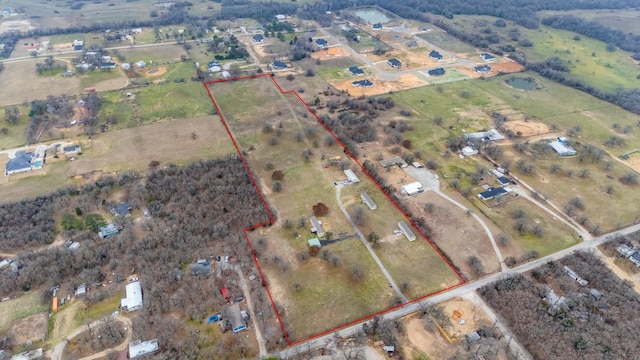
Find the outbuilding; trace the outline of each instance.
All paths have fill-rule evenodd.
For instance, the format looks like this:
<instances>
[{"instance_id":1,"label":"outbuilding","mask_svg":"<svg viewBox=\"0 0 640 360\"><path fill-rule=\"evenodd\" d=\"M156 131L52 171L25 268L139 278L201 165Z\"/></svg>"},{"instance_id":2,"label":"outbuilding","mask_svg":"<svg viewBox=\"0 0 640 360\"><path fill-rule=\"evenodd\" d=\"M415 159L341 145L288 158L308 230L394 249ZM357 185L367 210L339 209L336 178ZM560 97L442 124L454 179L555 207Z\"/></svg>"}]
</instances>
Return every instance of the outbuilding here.
<instances>
[{"instance_id":1,"label":"outbuilding","mask_svg":"<svg viewBox=\"0 0 640 360\"><path fill-rule=\"evenodd\" d=\"M361 192L361 197L363 201L370 209L370 210L374 210L377 209L377 205L373 199L365 192Z\"/></svg>"},{"instance_id":2,"label":"outbuilding","mask_svg":"<svg viewBox=\"0 0 640 360\"><path fill-rule=\"evenodd\" d=\"M344 173L347 177L347 181L352 184L359 183L360 181L359 179L353 171L354 170L349 169L345 169L344 172Z\"/></svg>"},{"instance_id":3,"label":"outbuilding","mask_svg":"<svg viewBox=\"0 0 640 360\"><path fill-rule=\"evenodd\" d=\"M402 191L409 196L412 196L423 192L424 190L420 182L413 182L402 186Z\"/></svg>"},{"instance_id":4,"label":"outbuilding","mask_svg":"<svg viewBox=\"0 0 640 360\"><path fill-rule=\"evenodd\" d=\"M558 140L557 140L550 143L549 144L557 154L558 156L562 157L573 156L577 154L576 150L569 146L567 142Z\"/></svg>"}]
</instances>

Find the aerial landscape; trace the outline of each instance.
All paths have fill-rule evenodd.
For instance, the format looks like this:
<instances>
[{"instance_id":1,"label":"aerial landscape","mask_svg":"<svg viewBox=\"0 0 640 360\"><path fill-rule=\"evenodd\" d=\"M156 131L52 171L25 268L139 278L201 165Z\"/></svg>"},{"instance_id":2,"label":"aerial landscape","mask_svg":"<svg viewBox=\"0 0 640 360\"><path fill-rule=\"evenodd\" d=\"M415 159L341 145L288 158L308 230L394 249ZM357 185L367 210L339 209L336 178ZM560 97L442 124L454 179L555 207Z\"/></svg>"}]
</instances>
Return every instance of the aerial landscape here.
<instances>
[{"instance_id":1,"label":"aerial landscape","mask_svg":"<svg viewBox=\"0 0 640 360\"><path fill-rule=\"evenodd\" d=\"M0 258L0 359L123 359L406 359L410 360L637 359L640 352L640 89L640 0L585 1L516 0L498 5L491 1L255 0L0 0Z\"/></svg>"}]
</instances>

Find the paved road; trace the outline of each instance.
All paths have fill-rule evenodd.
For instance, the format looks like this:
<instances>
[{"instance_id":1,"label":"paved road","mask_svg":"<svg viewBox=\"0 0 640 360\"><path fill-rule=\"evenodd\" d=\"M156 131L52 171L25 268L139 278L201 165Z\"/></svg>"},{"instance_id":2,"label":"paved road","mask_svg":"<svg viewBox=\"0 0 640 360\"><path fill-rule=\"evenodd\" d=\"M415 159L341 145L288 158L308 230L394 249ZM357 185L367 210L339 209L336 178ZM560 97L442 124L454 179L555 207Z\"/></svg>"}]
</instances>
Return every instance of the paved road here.
<instances>
[{"instance_id":1,"label":"paved road","mask_svg":"<svg viewBox=\"0 0 640 360\"><path fill-rule=\"evenodd\" d=\"M592 249L618 235L627 235L635 232L640 231L640 223L621 230L586 241L582 242L571 247L516 267L506 272L497 273L478 280L474 281L440 294L435 295L419 303L412 303L391 311L383 315L383 319L393 319L405 316L420 310L420 308L426 304L436 304L457 297L461 297L468 293L476 290L506 276L527 272L537 267L545 264L551 261L557 261L577 251L587 250ZM332 340L336 333L342 337L352 336L362 329L363 322L354 324L337 331L296 345L282 351L277 355L284 359L288 358L299 352L309 348L316 349L322 348Z\"/></svg>"},{"instance_id":2,"label":"paved road","mask_svg":"<svg viewBox=\"0 0 640 360\"><path fill-rule=\"evenodd\" d=\"M423 168L407 167L404 169L406 173L418 180L422 184L424 188L433 191L456 206L467 212L481 225L489 239L499 262L500 267L503 272L508 269L505 263L501 251L498 246L492 233L484 221L475 213L441 191L439 185L439 180L428 170Z\"/></svg>"},{"instance_id":3,"label":"paved road","mask_svg":"<svg viewBox=\"0 0 640 360\"><path fill-rule=\"evenodd\" d=\"M389 283L403 303L408 301L404 294L402 293L397 285L372 248L371 247L366 238L361 232L347 211L342 202L340 194L343 185L337 183L336 188L336 199L339 206L345 217L349 222L356 232L356 233L384 275Z\"/></svg>"}]
</instances>

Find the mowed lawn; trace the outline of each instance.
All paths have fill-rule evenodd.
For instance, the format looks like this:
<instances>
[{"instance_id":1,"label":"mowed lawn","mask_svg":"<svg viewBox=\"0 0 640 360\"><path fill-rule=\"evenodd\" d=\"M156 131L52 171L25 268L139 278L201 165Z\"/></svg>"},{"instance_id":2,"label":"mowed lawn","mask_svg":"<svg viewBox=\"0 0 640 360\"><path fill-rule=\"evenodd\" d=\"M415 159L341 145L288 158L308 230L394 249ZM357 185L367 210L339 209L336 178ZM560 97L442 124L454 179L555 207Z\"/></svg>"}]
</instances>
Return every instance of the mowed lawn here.
<instances>
[{"instance_id":1,"label":"mowed lawn","mask_svg":"<svg viewBox=\"0 0 640 360\"><path fill-rule=\"evenodd\" d=\"M247 159L270 206L276 213L276 224L259 234L269 246L260 250L260 261L266 272L274 299L280 307L291 340L297 340L383 310L393 305L395 294L359 238L352 238L323 246L318 256L305 260L299 257L308 252L307 240L315 236L310 233L309 217L313 214L312 206L318 202L326 204L329 209L328 214L320 217L325 231L332 233L331 239L355 233L338 206L334 182L346 179L341 166L352 168L361 179L362 183L345 187L341 199L346 203L348 211L352 210L353 191L364 188L379 201L379 208L363 232L378 231L385 234L392 233L402 215L382 194L351 159L345 156L336 144L329 145L325 142L328 134L302 104L292 95L282 95L268 77L234 82L212 84L210 88L240 148L248 154ZM407 294L409 298L425 295L458 283L457 276L423 239L412 243L400 244L385 252L383 248L378 252L396 282L405 281L410 283ZM275 191L272 170L283 170L282 191ZM327 159L340 156L337 164L331 165ZM305 158L304 154L306 150L312 152Z\"/></svg>"},{"instance_id":2,"label":"mowed lawn","mask_svg":"<svg viewBox=\"0 0 640 360\"><path fill-rule=\"evenodd\" d=\"M39 292L30 292L11 300L0 302L0 331L7 331L15 320L42 312L47 311L49 305L41 303L41 297Z\"/></svg>"}]
</instances>

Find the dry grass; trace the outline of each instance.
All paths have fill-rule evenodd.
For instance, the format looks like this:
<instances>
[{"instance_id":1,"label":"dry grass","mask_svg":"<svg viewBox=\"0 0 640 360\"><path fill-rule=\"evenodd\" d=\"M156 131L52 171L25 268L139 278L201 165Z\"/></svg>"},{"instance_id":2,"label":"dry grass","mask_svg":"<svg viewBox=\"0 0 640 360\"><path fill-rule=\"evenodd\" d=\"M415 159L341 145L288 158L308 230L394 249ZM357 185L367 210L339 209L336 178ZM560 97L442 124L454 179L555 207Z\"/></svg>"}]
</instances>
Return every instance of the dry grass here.
<instances>
[{"instance_id":1,"label":"dry grass","mask_svg":"<svg viewBox=\"0 0 640 360\"><path fill-rule=\"evenodd\" d=\"M35 64L45 61L41 59L35 60L36 59L13 63L9 63L5 64L5 68L0 74L0 105L7 105L20 104L24 101L30 101L38 99L46 99L48 95L55 96L59 96L65 94L77 94L80 90L80 81L77 77L65 78L60 75L43 77L36 74Z\"/></svg>"},{"instance_id":2,"label":"dry grass","mask_svg":"<svg viewBox=\"0 0 640 360\"><path fill-rule=\"evenodd\" d=\"M48 304L42 304L40 300L40 294L37 292L30 292L18 298L6 301L0 302L0 331L9 329L13 321L48 310Z\"/></svg>"},{"instance_id":3,"label":"dry grass","mask_svg":"<svg viewBox=\"0 0 640 360\"><path fill-rule=\"evenodd\" d=\"M43 340L47 337L48 323L49 314L46 312L33 315L15 321L11 328L11 332L14 344L19 345L23 344L30 340L34 341Z\"/></svg>"}]
</instances>

